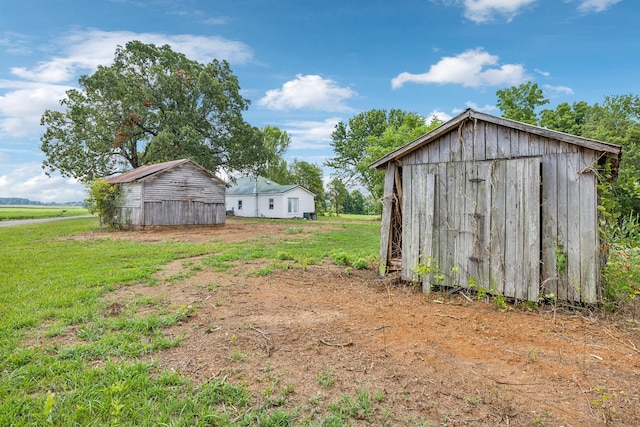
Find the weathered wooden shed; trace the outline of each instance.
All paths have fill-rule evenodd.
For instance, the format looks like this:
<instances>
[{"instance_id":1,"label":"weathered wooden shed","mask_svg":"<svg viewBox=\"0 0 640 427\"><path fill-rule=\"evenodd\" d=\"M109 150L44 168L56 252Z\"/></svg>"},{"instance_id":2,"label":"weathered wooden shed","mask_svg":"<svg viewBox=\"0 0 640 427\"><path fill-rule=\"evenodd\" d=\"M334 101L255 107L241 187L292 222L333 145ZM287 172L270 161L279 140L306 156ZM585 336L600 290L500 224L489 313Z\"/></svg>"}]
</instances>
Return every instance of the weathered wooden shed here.
<instances>
[{"instance_id":1,"label":"weathered wooden shed","mask_svg":"<svg viewBox=\"0 0 640 427\"><path fill-rule=\"evenodd\" d=\"M136 168L128 172L107 179L110 183L120 185L123 193L120 202L119 224L127 228L141 228L147 226L224 224L226 219L225 200L226 183L213 174L190 159L180 159Z\"/></svg>"},{"instance_id":2,"label":"weathered wooden shed","mask_svg":"<svg viewBox=\"0 0 640 427\"><path fill-rule=\"evenodd\" d=\"M454 288L481 288L488 292L522 300L538 301L541 295L552 293L561 301L595 303L601 298L600 278L605 258L599 235L598 195L599 171L607 161L619 162L621 147L611 144L574 136L470 110L466 111L441 126L374 162L371 167L386 171L385 178L380 253L381 271L400 270L400 276L406 281L422 281L423 292L429 292L433 284ZM417 274L417 265L429 266Z\"/></svg>"}]
</instances>

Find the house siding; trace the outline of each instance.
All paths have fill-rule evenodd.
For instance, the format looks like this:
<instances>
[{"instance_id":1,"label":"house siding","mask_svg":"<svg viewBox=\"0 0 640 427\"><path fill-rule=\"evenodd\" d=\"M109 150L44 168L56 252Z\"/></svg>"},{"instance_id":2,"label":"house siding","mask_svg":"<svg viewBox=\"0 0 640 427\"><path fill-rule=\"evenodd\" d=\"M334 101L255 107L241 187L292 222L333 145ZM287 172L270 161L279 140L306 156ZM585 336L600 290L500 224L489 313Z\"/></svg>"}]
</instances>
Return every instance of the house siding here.
<instances>
[{"instance_id":1,"label":"house siding","mask_svg":"<svg viewBox=\"0 0 640 427\"><path fill-rule=\"evenodd\" d=\"M313 194L299 186L283 193L275 193L257 194L226 194L226 207L227 211L233 211L234 216L247 217L284 218L302 218L305 213L310 213L315 212L315 202ZM298 198L298 211L294 213L288 213L288 198ZM269 209L269 200L273 198L273 209ZM238 201L242 199L242 210L238 210Z\"/></svg>"}]
</instances>

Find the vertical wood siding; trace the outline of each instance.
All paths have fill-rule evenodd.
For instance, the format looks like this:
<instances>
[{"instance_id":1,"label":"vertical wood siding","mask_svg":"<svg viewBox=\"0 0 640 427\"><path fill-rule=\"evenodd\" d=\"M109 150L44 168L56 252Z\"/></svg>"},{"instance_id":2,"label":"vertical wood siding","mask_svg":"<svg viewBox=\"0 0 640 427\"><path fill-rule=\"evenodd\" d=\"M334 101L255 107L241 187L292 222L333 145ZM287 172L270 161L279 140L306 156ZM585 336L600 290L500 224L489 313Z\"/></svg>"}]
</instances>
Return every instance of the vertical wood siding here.
<instances>
[{"instance_id":1,"label":"vertical wood siding","mask_svg":"<svg viewBox=\"0 0 640 427\"><path fill-rule=\"evenodd\" d=\"M125 194L121 208L121 224L129 226L182 225L199 225L224 224L226 219L225 202L226 186L190 163L178 167L174 168L149 179L131 183L121 184Z\"/></svg>"},{"instance_id":2,"label":"vertical wood siding","mask_svg":"<svg viewBox=\"0 0 640 427\"><path fill-rule=\"evenodd\" d=\"M593 170L600 154L593 150L491 123L467 121L458 128L432 141L401 159L403 195L402 261L401 276L406 280L417 280L415 268L420 262L436 262L445 279L438 285L453 287L481 286L486 290L513 298L537 301L541 294L553 293L560 300L593 303L600 299L600 256L597 217L597 177ZM384 195L389 195L393 188L392 173L388 169ZM388 225L389 207L385 202L383 210L383 227ZM423 288L427 292L434 280L432 275L424 278ZM383 247L386 230L381 243L381 259L389 246Z\"/></svg>"},{"instance_id":3,"label":"vertical wood siding","mask_svg":"<svg viewBox=\"0 0 640 427\"><path fill-rule=\"evenodd\" d=\"M192 201L184 201L167 200L159 202L145 202L145 217L144 222L146 226L165 225L202 225L225 224L226 212L223 204L217 204Z\"/></svg>"}]
</instances>

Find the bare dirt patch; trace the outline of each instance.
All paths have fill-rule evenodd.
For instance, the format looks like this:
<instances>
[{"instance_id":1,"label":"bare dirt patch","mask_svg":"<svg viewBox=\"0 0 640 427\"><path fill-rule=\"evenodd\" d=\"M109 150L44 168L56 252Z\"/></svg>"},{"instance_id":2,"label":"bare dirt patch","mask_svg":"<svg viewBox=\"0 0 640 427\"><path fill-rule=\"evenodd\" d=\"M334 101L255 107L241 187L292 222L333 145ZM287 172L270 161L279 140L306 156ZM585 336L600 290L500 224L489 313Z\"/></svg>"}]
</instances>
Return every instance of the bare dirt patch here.
<instances>
[{"instance_id":1,"label":"bare dirt patch","mask_svg":"<svg viewBox=\"0 0 640 427\"><path fill-rule=\"evenodd\" d=\"M349 275L344 267L326 264L283 270L261 277L249 273L261 266L255 262L238 265L235 270L221 273L205 268L178 280L167 280L187 270L197 259L174 261L158 274L159 286L126 286L108 296L113 311L141 295L157 297L176 307L192 307L196 309L187 321L167 331L185 336L180 346L150 356L163 368L177 371L201 383L216 377L239 383L245 382L257 397L273 402L283 395L286 408L306 408L301 415L325 410L330 403L368 391L373 409L366 419L350 418L354 425L414 425L418 423L455 426L530 425L561 426L640 425L640 337L635 320L620 316L612 318L585 312L556 310L547 306L535 311L511 307L507 310L460 295L423 294L379 276L372 270L352 270ZM235 242L249 239L257 234L284 235L287 225L276 223L251 224L231 221L223 227L149 230L132 233L118 233L118 238L154 240L173 239L202 242L214 239Z\"/></svg>"}]
</instances>

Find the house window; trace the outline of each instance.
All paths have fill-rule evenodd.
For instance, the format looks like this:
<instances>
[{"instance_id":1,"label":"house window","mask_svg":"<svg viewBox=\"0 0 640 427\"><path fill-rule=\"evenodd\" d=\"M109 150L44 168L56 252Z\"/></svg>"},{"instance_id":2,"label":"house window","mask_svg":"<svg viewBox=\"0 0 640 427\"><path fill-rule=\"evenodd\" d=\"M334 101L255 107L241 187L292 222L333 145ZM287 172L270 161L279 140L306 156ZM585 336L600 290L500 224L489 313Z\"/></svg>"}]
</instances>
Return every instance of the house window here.
<instances>
[{"instance_id":1,"label":"house window","mask_svg":"<svg viewBox=\"0 0 640 427\"><path fill-rule=\"evenodd\" d=\"M297 198L288 198L288 213L293 214L297 214L298 212L298 205L299 199Z\"/></svg>"},{"instance_id":2,"label":"house window","mask_svg":"<svg viewBox=\"0 0 640 427\"><path fill-rule=\"evenodd\" d=\"M242 200L238 200L238 209L239 211L242 210Z\"/></svg>"},{"instance_id":3,"label":"house window","mask_svg":"<svg viewBox=\"0 0 640 427\"><path fill-rule=\"evenodd\" d=\"M274 200L275 199L271 198L269 200L269 210L273 210L274 208Z\"/></svg>"}]
</instances>

